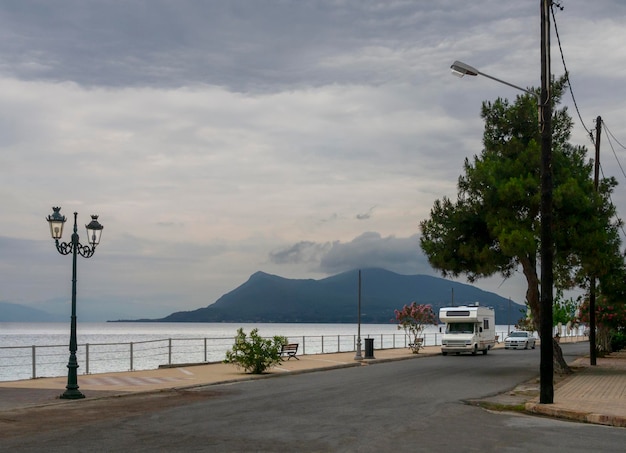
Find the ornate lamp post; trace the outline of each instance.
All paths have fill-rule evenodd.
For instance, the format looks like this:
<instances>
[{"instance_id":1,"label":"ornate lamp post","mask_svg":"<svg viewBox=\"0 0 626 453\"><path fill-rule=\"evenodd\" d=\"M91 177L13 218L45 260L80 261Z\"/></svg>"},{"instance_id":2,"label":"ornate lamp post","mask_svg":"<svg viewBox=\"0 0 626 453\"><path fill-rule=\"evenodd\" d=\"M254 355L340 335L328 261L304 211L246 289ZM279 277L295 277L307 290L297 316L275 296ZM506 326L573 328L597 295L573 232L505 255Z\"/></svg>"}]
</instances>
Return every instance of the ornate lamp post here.
<instances>
[{"instance_id":1,"label":"ornate lamp post","mask_svg":"<svg viewBox=\"0 0 626 453\"><path fill-rule=\"evenodd\" d=\"M66 217L60 214L60 207L53 207L53 213L46 218L49 223L51 235L55 242L58 252L64 255L72 254L73 258L72 283L71 326L69 349L70 353L68 365L68 378L65 392L59 397L65 399L78 399L86 397L79 390L77 379L77 368L79 367L76 356L77 346L76 323L76 307L77 255L79 254L87 259L93 256L96 247L99 243L103 228L103 226L97 221L98 215L91 215L91 222L86 226L89 246L80 244L77 226L77 212L74 213L74 225L70 243L64 242L58 242L61 238Z\"/></svg>"}]
</instances>

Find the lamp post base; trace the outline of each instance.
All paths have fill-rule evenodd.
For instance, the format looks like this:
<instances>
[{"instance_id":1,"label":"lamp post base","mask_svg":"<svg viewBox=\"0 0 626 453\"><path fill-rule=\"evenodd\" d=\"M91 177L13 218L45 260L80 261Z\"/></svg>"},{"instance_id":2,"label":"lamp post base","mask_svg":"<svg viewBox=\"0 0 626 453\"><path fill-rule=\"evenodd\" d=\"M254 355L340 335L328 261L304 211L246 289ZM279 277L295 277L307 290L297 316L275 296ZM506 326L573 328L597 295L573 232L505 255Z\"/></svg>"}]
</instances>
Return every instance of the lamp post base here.
<instances>
[{"instance_id":1,"label":"lamp post base","mask_svg":"<svg viewBox=\"0 0 626 453\"><path fill-rule=\"evenodd\" d=\"M85 398L85 395L76 388L74 389L67 388L66 391L58 398L65 399L80 399Z\"/></svg>"},{"instance_id":2,"label":"lamp post base","mask_svg":"<svg viewBox=\"0 0 626 453\"><path fill-rule=\"evenodd\" d=\"M361 361L359 360L363 360L361 346L361 339L359 338L357 342L356 354L354 360Z\"/></svg>"},{"instance_id":3,"label":"lamp post base","mask_svg":"<svg viewBox=\"0 0 626 453\"><path fill-rule=\"evenodd\" d=\"M72 328L72 338L70 342L72 346L70 354L70 358L67 366L68 370L68 374L66 388L65 392L59 397L63 399L80 399L85 398L85 395L80 392L78 382L77 370L79 367L76 357L75 317L73 317Z\"/></svg>"}]
</instances>

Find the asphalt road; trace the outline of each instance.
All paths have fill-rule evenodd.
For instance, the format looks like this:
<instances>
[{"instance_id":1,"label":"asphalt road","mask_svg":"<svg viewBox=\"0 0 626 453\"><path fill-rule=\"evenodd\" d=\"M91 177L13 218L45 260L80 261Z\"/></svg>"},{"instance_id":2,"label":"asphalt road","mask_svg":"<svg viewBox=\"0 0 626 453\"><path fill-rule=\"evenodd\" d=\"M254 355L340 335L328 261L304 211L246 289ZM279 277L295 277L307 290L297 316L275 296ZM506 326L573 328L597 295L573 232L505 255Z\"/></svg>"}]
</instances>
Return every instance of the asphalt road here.
<instances>
[{"instance_id":1,"label":"asphalt road","mask_svg":"<svg viewBox=\"0 0 626 453\"><path fill-rule=\"evenodd\" d=\"M16 419L16 430L0 440L0 451L25 452L131 451L136 452L174 451L247 452L473 452L576 452L581 451L624 452L626 429L574 423L510 413L494 412L463 403L508 390L538 375L539 349L512 351L500 349L483 356L440 356L244 382L153 395L86 401L74 406L51 406L44 415L46 423ZM562 345L567 358L586 353L585 345Z\"/></svg>"}]
</instances>

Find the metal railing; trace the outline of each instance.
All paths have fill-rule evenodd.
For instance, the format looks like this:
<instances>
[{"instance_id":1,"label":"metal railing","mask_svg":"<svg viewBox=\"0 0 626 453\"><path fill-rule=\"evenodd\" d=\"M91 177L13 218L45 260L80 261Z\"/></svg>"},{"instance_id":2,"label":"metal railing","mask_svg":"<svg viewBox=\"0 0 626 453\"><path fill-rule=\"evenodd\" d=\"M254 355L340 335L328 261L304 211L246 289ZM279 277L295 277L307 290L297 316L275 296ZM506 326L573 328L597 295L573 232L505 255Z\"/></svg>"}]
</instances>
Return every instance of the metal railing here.
<instances>
[{"instance_id":1,"label":"metal railing","mask_svg":"<svg viewBox=\"0 0 626 453\"><path fill-rule=\"evenodd\" d=\"M234 341L233 337L169 338L155 340L108 343L87 343L78 345L79 373L86 374L154 369L166 365L170 366L197 363L209 363L222 361L227 351L231 349ZM0 346L0 381L31 379L42 377L55 377L65 375L68 356L68 345ZM319 354L356 351L357 335L322 335L316 336L305 335L301 336L288 336L288 342L300 344L299 354ZM362 340L373 337L375 349L407 348L410 341L405 333L382 333L362 336ZM441 333L424 333L424 346L440 345ZM497 332L499 342L503 342L506 332ZM562 336L561 342L573 341L574 337Z\"/></svg>"}]
</instances>

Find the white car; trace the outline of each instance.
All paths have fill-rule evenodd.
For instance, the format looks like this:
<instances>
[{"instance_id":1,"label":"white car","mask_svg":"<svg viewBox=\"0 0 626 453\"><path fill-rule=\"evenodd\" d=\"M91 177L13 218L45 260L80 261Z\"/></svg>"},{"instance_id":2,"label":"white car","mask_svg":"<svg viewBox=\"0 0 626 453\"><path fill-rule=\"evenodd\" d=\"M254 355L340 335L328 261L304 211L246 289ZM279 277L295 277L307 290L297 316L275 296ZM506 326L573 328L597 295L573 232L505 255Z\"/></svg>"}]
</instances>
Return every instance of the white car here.
<instances>
[{"instance_id":1,"label":"white car","mask_svg":"<svg viewBox=\"0 0 626 453\"><path fill-rule=\"evenodd\" d=\"M514 331L509 334L505 339L505 349L516 349L521 348L526 349L530 348L535 349L535 344L536 340L531 332L521 331Z\"/></svg>"}]
</instances>

